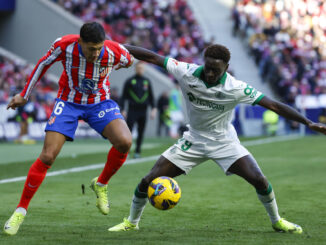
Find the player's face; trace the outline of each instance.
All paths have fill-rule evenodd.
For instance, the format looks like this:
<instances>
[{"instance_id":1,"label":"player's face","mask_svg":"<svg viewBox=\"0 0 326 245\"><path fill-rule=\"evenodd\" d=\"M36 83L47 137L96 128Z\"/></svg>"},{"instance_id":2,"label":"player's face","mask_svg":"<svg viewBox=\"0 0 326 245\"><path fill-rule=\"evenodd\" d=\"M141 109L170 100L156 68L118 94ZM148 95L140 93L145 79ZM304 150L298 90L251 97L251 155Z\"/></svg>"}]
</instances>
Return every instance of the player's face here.
<instances>
[{"instance_id":1,"label":"player's face","mask_svg":"<svg viewBox=\"0 0 326 245\"><path fill-rule=\"evenodd\" d=\"M87 62L94 63L98 58L102 50L104 43L104 41L99 43L87 42L85 42L81 39L79 39L79 43L82 49L82 51L87 61Z\"/></svg>"},{"instance_id":2,"label":"player's face","mask_svg":"<svg viewBox=\"0 0 326 245\"><path fill-rule=\"evenodd\" d=\"M225 62L221 60L212 58L210 57L205 57L204 73L205 77L205 81L208 83L216 83L222 76L226 71L228 67L228 64L225 64Z\"/></svg>"}]
</instances>

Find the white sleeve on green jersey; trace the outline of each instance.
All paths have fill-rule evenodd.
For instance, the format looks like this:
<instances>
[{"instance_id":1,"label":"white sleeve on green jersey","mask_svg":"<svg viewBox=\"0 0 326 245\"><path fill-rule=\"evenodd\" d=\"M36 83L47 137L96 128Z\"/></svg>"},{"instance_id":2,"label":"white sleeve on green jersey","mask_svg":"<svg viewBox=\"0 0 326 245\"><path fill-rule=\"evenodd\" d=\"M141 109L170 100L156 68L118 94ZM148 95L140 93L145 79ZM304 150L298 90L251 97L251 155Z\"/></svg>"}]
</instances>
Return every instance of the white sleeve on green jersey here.
<instances>
[{"instance_id":1,"label":"white sleeve on green jersey","mask_svg":"<svg viewBox=\"0 0 326 245\"><path fill-rule=\"evenodd\" d=\"M238 80L233 80L233 86L234 84L233 92L235 96L237 102L240 103L250 104L254 105L258 103L264 96L262 93L246 83L242 81Z\"/></svg>"},{"instance_id":2,"label":"white sleeve on green jersey","mask_svg":"<svg viewBox=\"0 0 326 245\"><path fill-rule=\"evenodd\" d=\"M167 71L171 74L178 80L184 76L190 67L188 63L178 61L172 58L166 57L164 62L164 66Z\"/></svg>"}]
</instances>

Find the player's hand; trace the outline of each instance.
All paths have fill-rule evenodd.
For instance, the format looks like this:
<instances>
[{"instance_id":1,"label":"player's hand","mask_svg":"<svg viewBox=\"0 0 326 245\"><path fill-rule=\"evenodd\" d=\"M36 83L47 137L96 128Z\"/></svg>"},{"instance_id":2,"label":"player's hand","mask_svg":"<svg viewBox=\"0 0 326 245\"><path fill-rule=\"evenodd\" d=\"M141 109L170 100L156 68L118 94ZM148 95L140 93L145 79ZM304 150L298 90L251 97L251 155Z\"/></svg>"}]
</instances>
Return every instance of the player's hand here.
<instances>
[{"instance_id":1,"label":"player's hand","mask_svg":"<svg viewBox=\"0 0 326 245\"><path fill-rule=\"evenodd\" d=\"M310 123L308 126L310 129L315 131L318 132L322 133L326 135L326 125L321 123Z\"/></svg>"},{"instance_id":2,"label":"player's hand","mask_svg":"<svg viewBox=\"0 0 326 245\"><path fill-rule=\"evenodd\" d=\"M23 98L20 94L16 94L11 100L7 106L7 111L10 108L14 110L17 108L15 107L24 106L27 102L27 100Z\"/></svg>"},{"instance_id":3,"label":"player's hand","mask_svg":"<svg viewBox=\"0 0 326 245\"><path fill-rule=\"evenodd\" d=\"M125 110L124 109L121 113L125 119L126 117L127 119L127 114Z\"/></svg>"},{"instance_id":4,"label":"player's hand","mask_svg":"<svg viewBox=\"0 0 326 245\"><path fill-rule=\"evenodd\" d=\"M154 108L151 110L150 117L152 120L155 119L157 111L157 110L158 109Z\"/></svg>"},{"instance_id":5,"label":"player's hand","mask_svg":"<svg viewBox=\"0 0 326 245\"><path fill-rule=\"evenodd\" d=\"M126 67L120 64L118 64L115 68L115 70L118 70L122 68L126 68Z\"/></svg>"}]
</instances>

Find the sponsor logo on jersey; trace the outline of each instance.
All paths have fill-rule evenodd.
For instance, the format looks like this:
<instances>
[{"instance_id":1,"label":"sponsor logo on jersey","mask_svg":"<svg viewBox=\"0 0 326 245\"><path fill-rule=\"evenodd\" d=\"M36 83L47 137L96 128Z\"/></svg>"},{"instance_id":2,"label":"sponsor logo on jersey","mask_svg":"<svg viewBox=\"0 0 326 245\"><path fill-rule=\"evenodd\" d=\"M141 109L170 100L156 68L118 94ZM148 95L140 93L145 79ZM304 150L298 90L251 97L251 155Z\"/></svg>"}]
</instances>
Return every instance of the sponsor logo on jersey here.
<instances>
[{"instance_id":1,"label":"sponsor logo on jersey","mask_svg":"<svg viewBox=\"0 0 326 245\"><path fill-rule=\"evenodd\" d=\"M75 87L76 90L82 93L91 94L96 94L99 90L100 89L95 89L96 82L91 79L86 79L86 78L82 80L82 83L80 87Z\"/></svg>"},{"instance_id":2,"label":"sponsor logo on jersey","mask_svg":"<svg viewBox=\"0 0 326 245\"><path fill-rule=\"evenodd\" d=\"M51 116L48 121L48 124L51 125L55 122L56 116Z\"/></svg>"},{"instance_id":3,"label":"sponsor logo on jersey","mask_svg":"<svg viewBox=\"0 0 326 245\"><path fill-rule=\"evenodd\" d=\"M114 107L112 108L106 109L105 111L103 110L98 113L98 117L101 118L102 118L106 115L105 114L114 110L118 110L118 112L115 112L115 115L119 115L120 114L120 110L119 107Z\"/></svg>"},{"instance_id":4,"label":"sponsor logo on jersey","mask_svg":"<svg viewBox=\"0 0 326 245\"><path fill-rule=\"evenodd\" d=\"M207 108L220 111L221 112L223 112L225 108L224 109L224 105L218 104L210 101L195 97L191 92L187 93L189 101L194 104L195 104L206 107Z\"/></svg>"}]
</instances>

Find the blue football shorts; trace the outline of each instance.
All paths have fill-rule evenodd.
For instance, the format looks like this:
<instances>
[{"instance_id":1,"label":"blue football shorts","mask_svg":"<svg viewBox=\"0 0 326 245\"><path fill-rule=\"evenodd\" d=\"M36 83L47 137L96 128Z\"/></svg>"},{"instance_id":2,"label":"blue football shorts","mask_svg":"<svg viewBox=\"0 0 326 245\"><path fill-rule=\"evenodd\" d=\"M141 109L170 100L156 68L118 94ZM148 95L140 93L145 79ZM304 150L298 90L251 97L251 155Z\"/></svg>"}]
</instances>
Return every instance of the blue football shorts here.
<instances>
[{"instance_id":1,"label":"blue football shorts","mask_svg":"<svg viewBox=\"0 0 326 245\"><path fill-rule=\"evenodd\" d=\"M124 119L120 112L120 109L116 102L112 100L106 100L99 103L93 104L82 105L64 101L60 99L56 99L56 102L54 108L45 128L45 131L53 131L58 132L66 136L68 141L73 141L78 124L78 120L83 120L89 124L93 129L103 136L102 133L106 125L113 120L118 119Z\"/></svg>"}]
</instances>

